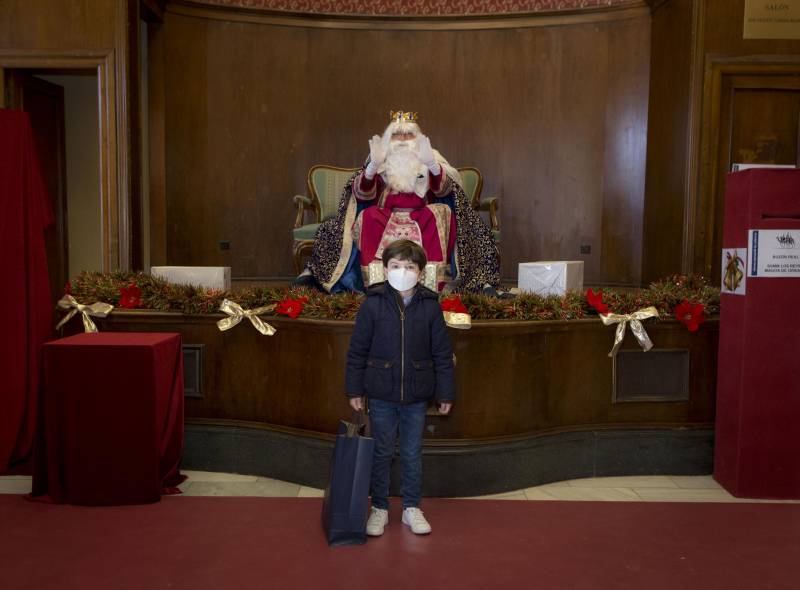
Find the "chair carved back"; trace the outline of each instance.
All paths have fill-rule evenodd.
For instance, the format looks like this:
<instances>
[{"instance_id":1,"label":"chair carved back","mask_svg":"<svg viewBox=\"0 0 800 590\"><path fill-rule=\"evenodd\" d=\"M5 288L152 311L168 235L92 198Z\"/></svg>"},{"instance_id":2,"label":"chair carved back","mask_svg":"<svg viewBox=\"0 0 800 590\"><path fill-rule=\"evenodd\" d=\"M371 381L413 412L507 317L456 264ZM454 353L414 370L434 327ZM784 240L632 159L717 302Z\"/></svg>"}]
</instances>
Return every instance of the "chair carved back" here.
<instances>
[{"instance_id":1,"label":"chair carved back","mask_svg":"<svg viewBox=\"0 0 800 590\"><path fill-rule=\"evenodd\" d=\"M458 171L462 179L462 186L469 200L471 206L475 209L479 205L483 181L481 173L477 168L471 167L461 167Z\"/></svg>"}]
</instances>

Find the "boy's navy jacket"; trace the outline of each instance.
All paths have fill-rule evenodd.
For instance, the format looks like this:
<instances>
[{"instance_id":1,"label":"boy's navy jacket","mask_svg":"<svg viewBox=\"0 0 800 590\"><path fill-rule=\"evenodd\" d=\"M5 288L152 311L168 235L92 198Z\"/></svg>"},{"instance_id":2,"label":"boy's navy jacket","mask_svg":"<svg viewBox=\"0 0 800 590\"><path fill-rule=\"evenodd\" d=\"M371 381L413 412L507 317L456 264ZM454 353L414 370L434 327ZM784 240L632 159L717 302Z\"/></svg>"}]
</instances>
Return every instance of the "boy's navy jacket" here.
<instances>
[{"instance_id":1,"label":"boy's navy jacket","mask_svg":"<svg viewBox=\"0 0 800 590\"><path fill-rule=\"evenodd\" d=\"M410 403L434 399L438 402L455 400L454 368L452 347L437 294L419 284L410 302L405 308L399 294L386 281L369 287L366 298L359 310L349 348L346 372L346 394L351 397L363 396L402 403Z\"/></svg>"}]
</instances>

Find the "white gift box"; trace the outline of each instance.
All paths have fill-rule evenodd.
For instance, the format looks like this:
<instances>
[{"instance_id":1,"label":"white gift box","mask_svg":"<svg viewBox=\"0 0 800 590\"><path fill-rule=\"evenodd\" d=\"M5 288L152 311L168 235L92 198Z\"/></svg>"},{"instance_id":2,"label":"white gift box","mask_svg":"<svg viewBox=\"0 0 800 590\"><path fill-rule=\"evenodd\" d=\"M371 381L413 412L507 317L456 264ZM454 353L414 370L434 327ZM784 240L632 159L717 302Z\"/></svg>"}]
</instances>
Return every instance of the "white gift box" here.
<instances>
[{"instance_id":1,"label":"white gift box","mask_svg":"<svg viewBox=\"0 0 800 590\"><path fill-rule=\"evenodd\" d=\"M544 295L556 294L563 295L568 291L583 291L584 261L539 261L532 262L520 263L518 273L518 286L520 291Z\"/></svg>"},{"instance_id":2,"label":"white gift box","mask_svg":"<svg viewBox=\"0 0 800 590\"><path fill-rule=\"evenodd\" d=\"M161 278L171 283L192 285L210 289L223 290L230 290L230 267L173 266L155 266L150 268L152 276Z\"/></svg>"}]
</instances>

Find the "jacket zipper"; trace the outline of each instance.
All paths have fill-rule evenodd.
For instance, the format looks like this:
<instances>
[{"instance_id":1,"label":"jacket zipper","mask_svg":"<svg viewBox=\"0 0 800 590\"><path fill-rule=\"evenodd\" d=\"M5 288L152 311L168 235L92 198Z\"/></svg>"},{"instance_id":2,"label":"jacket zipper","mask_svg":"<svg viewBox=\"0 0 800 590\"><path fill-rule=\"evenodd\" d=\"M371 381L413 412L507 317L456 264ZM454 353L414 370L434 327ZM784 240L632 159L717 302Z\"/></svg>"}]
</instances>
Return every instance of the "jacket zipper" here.
<instances>
[{"instance_id":1,"label":"jacket zipper","mask_svg":"<svg viewBox=\"0 0 800 590\"><path fill-rule=\"evenodd\" d=\"M404 310L400 307L400 303L395 299L398 309L400 315L401 323L401 377L400 398L401 404L404 399L404 362L405 358L404 339Z\"/></svg>"}]
</instances>

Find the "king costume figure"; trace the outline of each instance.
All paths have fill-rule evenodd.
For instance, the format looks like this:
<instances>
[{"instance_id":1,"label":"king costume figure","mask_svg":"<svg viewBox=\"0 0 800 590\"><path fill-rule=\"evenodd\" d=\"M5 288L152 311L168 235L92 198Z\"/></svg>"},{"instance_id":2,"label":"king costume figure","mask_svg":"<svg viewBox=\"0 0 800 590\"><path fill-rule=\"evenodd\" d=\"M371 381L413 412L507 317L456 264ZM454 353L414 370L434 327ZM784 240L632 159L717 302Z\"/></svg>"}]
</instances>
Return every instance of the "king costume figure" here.
<instances>
[{"instance_id":1,"label":"king costume figure","mask_svg":"<svg viewBox=\"0 0 800 590\"><path fill-rule=\"evenodd\" d=\"M449 283L460 290L475 291L499 286L499 253L490 229L471 206L461 184L460 175L431 144L418 125L416 112L392 111L389 124L382 136L375 135L369 141L370 154L364 166L351 177L345 185L336 215L324 221L318 229L311 257L298 282L314 281L328 292L363 291L369 286L386 280L381 259L384 249L395 240L408 239L422 246L429 260L425 272L427 286L440 290Z\"/></svg>"}]
</instances>

